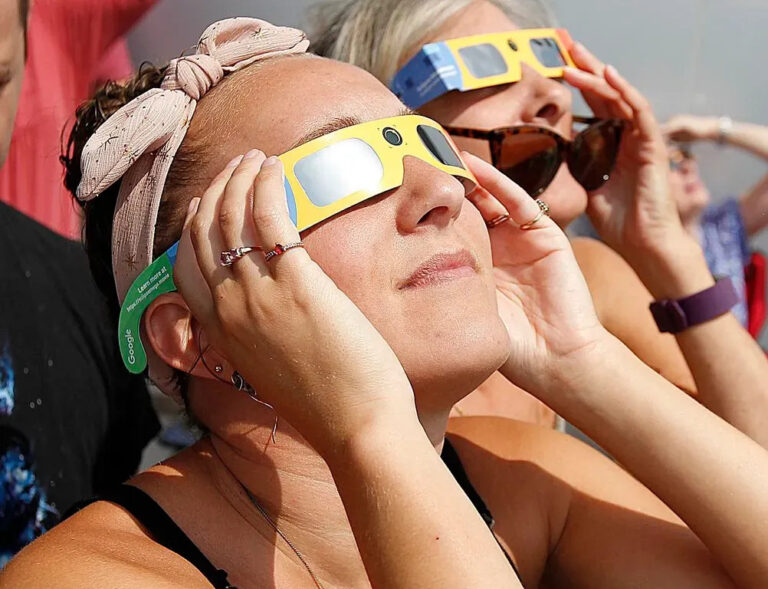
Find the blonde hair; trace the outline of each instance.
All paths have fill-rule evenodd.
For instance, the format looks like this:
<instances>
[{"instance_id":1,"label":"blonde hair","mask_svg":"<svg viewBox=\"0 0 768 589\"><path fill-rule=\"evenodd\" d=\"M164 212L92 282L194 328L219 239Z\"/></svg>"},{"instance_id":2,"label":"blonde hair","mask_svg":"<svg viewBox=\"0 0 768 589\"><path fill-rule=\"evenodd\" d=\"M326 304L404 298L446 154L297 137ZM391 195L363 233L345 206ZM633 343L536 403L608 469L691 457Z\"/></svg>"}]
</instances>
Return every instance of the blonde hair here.
<instances>
[{"instance_id":1,"label":"blonde hair","mask_svg":"<svg viewBox=\"0 0 768 589\"><path fill-rule=\"evenodd\" d=\"M318 55L353 64L371 73L387 85L404 61L422 41L436 32L450 17L471 4L473 0L323 0L312 7L310 30L311 50ZM499 8L514 22L522 28L556 27L556 22L547 0L487 0Z\"/></svg>"}]
</instances>

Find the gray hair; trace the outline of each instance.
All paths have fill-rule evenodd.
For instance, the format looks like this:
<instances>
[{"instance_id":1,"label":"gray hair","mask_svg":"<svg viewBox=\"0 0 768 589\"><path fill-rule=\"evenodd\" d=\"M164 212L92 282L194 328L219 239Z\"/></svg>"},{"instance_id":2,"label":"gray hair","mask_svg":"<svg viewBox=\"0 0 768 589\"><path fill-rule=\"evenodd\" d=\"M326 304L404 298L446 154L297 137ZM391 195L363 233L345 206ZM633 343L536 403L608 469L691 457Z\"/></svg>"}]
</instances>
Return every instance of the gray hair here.
<instances>
[{"instance_id":1,"label":"gray hair","mask_svg":"<svg viewBox=\"0 0 768 589\"><path fill-rule=\"evenodd\" d=\"M470 4L473 0L322 0L311 8L310 38L312 42L311 50L319 55L352 64L370 72L387 85L398 69L422 42L433 34L452 16ZM487 0L499 8L521 28L544 28L557 26L555 18L547 0Z\"/></svg>"}]
</instances>

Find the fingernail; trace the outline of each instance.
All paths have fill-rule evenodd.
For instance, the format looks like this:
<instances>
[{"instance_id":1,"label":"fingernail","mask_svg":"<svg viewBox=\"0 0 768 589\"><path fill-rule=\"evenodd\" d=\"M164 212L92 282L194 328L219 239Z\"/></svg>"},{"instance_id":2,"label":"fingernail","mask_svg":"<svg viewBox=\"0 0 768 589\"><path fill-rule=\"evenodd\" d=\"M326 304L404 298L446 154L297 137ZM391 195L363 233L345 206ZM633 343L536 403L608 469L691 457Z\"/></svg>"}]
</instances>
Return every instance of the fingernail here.
<instances>
[{"instance_id":1,"label":"fingernail","mask_svg":"<svg viewBox=\"0 0 768 589\"><path fill-rule=\"evenodd\" d=\"M256 149L254 149L249 151L245 154L244 159L249 160L254 158L260 154L260 150Z\"/></svg>"},{"instance_id":2,"label":"fingernail","mask_svg":"<svg viewBox=\"0 0 768 589\"><path fill-rule=\"evenodd\" d=\"M226 167L228 168L235 167L242 161L243 157L243 155L238 155L229 162Z\"/></svg>"},{"instance_id":3,"label":"fingernail","mask_svg":"<svg viewBox=\"0 0 768 589\"><path fill-rule=\"evenodd\" d=\"M187 223L189 223L196 212L199 204L200 200L199 198L192 198L189 203L184 225L186 230Z\"/></svg>"},{"instance_id":4,"label":"fingernail","mask_svg":"<svg viewBox=\"0 0 768 589\"><path fill-rule=\"evenodd\" d=\"M279 160L277 156L271 156L266 159L262 165L262 167L263 167L271 166L276 164L280 161Z\"/></svg>"}]
</instances>

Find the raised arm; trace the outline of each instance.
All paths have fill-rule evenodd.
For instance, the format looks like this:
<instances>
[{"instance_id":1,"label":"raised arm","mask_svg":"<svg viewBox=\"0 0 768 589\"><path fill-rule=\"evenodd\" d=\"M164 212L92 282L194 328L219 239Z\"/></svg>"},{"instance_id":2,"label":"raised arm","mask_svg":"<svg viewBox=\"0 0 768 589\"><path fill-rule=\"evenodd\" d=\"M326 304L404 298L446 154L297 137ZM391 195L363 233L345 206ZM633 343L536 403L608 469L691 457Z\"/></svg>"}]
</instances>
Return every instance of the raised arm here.
<instances>
[{"instance_id":1,"label":"raised arm","mask_svg":"<svg viewBox=\"0 0 768 589\"><path fill-rule=\"evenodd\" d=\"M512 342L510 357L500 370L511 382L532 393L607 449L619 462L687 524L712 555L693 568L688 581L722 568L741 587L759 587L768 576L768 534L765 523L768 513L768 452L646 366L599 324L567 239L550 219L543 217L527 231L516 227L536 217L536 204L519 196L520 189L488 164L476 158L467 158L485 193L474 199L486 219L493 219L506 209L515 223L502 224L490 229L500 309ZM682 562L677 572L672 561L669 575L661 584L671 586L690 563ZM628 586L644 582L642 567L636 567L636 576L625 579ZM659 542L662 537L646 534L645 543ZM602 566L598 559L590 565L593 570ZM636 549L657 549L640 544ZM672 550L673 545L659 544Z\"/></svg>"},{"instance_id":2,"label":"raised arm","mask_svg":"<svg viewBox=\"0 0 768 589\"><path fill-rule=\"evenodd\" d=\"M768 126L732 121L715 117L701 117L693 115L677 115L662 125L663 134L672 140L688 142L701 141L719 141L724 144L742 149L768 161ZM768 226L768 174L742 196L740 203L741 212L747 233L751 236L760 232Z\"/></svg>"},{"instance_id":3,"label":"raised arm","mask_svg":"<svg viewBox=\"0 0 768 589\"><path fill-rule=\"evenodd\" d=\"M604 66L581 46L573 55L584 71L569 70L565 77L591 98L592 107L605 116L626 115L632 125L623 138L617 170L605 186L591 195L588 212L603 239L628 262L655 299L677 299L698 293L714 284L701 248L684 230L669 192L667 156L663 138L650 106L643 96L622 78L614 68ZM699 401L727 421L763 445L768 446L768 364L763 351L730 313L676 334L676 339L695 381Z\"/></svg>"}]
</instances>

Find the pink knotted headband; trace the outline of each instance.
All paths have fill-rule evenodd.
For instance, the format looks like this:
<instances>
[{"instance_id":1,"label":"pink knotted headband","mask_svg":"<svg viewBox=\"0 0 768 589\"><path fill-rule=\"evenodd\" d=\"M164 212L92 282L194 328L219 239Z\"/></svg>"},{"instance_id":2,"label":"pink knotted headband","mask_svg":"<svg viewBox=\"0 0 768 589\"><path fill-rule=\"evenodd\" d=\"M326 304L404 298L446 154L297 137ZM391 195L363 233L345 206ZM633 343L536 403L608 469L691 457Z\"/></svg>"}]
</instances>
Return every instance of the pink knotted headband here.
<instances>
[{"instance_id":1,"label":"pink knotted headband","mask_svg":"<svg viewBox=\"0 0 768 589\"><path fill-rule=\"evenodd\" d=\"M244 68L258 61L279 55L306 52L309 42L302 31L285 27L277 27L265 21L249 18L233 18L214 23L202 35L195 54L171 61L160 88L151 89L122 107L100 126L84 147L81 158L82 179L77 191L78 200L86 201L94 198L122 178L113 220L112 247L112 263L118 299L122 303L127 290L136 278L152 261L154 237L158 211L168 172L188 129L198 101L226 75ZM173 380L173 371L155 355L150 346L146 346L150 377L165 392L179 399L179 391Z\"/></svg>"}]
</instances>

